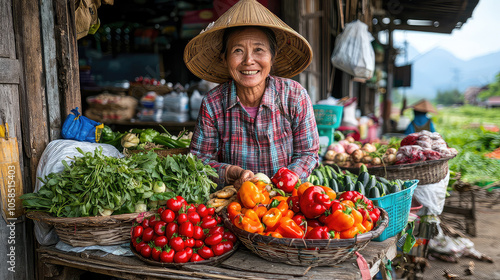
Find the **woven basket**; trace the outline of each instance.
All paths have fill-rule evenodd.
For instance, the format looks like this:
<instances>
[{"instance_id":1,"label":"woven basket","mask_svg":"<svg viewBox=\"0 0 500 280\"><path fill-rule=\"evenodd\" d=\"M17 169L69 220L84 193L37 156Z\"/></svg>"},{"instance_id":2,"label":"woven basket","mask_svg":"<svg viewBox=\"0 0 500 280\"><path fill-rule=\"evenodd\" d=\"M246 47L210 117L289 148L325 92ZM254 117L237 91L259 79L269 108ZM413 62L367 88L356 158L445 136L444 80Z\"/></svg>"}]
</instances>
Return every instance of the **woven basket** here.
<instances>
[{"instance_id":1,"label":"woven basket","mask_svg":"<svg viewBox=\"0 0 500 280\"><path fill-rule=\"evenodd\" d=\"M372 175L385 178L388 180L402 179L400 180L419 180L419 185L424 185L436 183L445 178L448 172L448 161L452 158L446 158L444 159L423 161L409 164L401 164L388 166L372 167L368 168L368 172ZM359 168L346 168L340 167L340 169L348 171L355 174L359 174Z\"/></svg>"},{"instance_id":2,"label":"woven basket","mask_svg":"<svg viewBox=\"0 0 500 280\"><path fill-rule=\"evenodd\" d=\"M60 240L74 247L83 247L95 245L118 245L130 241L130 233L133 222L139 215L150 216L152 212L126 214L106 216L84 217L55 217L45 212L32 211L25 214L30 219L53 225Z\"/></svg>"},{"instance_id":3,"label":"woven basket","mask_svg":"<svg viewBox=\"0 0 500 280\"><path fill-rule=\"evenodd\" d=\"M158 149L152 150L161 157L166 157L170 155L179 154L188 154L189 152L189 148L177 148L173 149ZM143 153L147 153L149 151L145 150L132 150L124 149L123 153L127 156L131 154L137 154L143 152Z\"/></svg>"},{"instance_id":4,"label":"woven basket","mask_svg":"<svg viewBox=\"0 0 500 280\"><path fill-rule=\"evenodd\" d=\"M299 266L331 266L342 262L349 258L356 252L364 248L372 239L377 237L384 231L388 224L389 220L387 212L381 208L379 208L381 212L380 222L373 230L363 234L358 235L354 238L350 239L308 239L278 238L252 233L242 230L235 226L229 218L225 210L222 214L225 226L231 230L247 248L259 256L271 262L279 262Z\"/></svg>"},{"instance_id":5,"label":"woven basket","mask_svg":"<svg viewBox=\"0 0 500 280\"><path fill-rule=\"evenodd\" d=\"M180 268L186 265L202 265L217 266L221 264L225 260L231 256L238 248L240 243L238 240L233 246L233 249L219 256L213 257L207 260L197 262L177 263L167 263L156 261L151 259L145 258L139 253L137 252L132 244L130 244L130 248L134 255L142 261L148 264L156 266L175 268Z\"/></svg>"}]
</instances>

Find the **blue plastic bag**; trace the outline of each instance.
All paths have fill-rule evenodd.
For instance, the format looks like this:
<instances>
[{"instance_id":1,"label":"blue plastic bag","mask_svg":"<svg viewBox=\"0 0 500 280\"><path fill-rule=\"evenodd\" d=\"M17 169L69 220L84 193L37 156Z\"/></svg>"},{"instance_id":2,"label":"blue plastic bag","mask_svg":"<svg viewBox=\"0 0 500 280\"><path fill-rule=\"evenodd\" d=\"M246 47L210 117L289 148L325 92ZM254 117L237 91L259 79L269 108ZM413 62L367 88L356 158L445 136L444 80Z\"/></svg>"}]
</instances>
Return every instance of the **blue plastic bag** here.
<instances>
[{"instance_id":1,"label":"blue plastic bag","mask_svg":"<svg viewBox=\"0 0 500 280\"><path fill-rule=\"evenodd\" d=\"M84 141L94 143L99 142L100 137L104 124L94 121L84 116L79 113L79 108L77 107L71 110L71 114L68 115L64 122L62 129L62 137L65 139L69 139L73 140Z\"/></svg>"}]
</instances>

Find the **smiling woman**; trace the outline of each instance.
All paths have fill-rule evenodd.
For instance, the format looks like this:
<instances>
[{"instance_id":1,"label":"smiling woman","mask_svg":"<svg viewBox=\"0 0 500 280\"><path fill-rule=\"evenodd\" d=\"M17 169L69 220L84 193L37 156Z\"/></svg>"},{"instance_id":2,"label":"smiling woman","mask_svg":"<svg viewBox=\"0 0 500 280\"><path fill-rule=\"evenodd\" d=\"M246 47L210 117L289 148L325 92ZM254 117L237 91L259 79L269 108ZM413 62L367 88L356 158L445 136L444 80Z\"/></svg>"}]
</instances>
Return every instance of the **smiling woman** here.
<instances>
[{"instance_id":1,"label":"smiling woman","mask_svg":"<svg viewBox=\"0 0 500 280\"><path fill-rule=\"evenodd\" d=\"M288 79L302 72L310 64L312 57L311 48L306 40L263 6L254 0L241 0L199 35L189 42L185 49L184 60L189 70L202 79L221 84L207 93L202 103L190 148L192 153L217 170L219 175L219 186L232 183L238 189L246 180L256 180L253 173L262 173L271 177L282 167L287 167L303 179L307 178L318 162L319 139L311 101L307 92L298 82Z\"/></svg>"}]
</instances>

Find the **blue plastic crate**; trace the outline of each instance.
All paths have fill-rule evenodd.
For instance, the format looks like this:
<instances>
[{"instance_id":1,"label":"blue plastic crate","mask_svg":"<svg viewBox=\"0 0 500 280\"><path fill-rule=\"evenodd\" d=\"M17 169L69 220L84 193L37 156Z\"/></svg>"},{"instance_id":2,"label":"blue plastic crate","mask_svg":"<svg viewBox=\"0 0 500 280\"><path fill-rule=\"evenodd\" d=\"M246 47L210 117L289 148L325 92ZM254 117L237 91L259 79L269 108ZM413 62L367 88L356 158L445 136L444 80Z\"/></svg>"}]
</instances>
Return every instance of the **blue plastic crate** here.
<instances>
[{"instance_id":1,"label":"blue plastic crate","mask_svg":"<svg viewBox=\"0 0 500 280\"><path fill-rule=\"evenodd\" d=\"M378 206L386 210L389 216L389 224L379 237L372 240L375 241L383 241L398 234L404 229L407 224L410 211L413 193L416 188L419 181L417 180L405 181L406 189L396 193L391 194L378 198L370 198L376 206Z\"/></svg>"},{"instance_id":2,"label":"blue plastic crate","mask_svg":"<svg viewBox=\"0 0 500 280\"><path fill-rule=\"evenodd\" d=\"M317 125L320 126L330 126L334 128L338 128L341 123L343 111L343 106L327 105L313 105L313 108Z\"/></svg>"}]
</instances>

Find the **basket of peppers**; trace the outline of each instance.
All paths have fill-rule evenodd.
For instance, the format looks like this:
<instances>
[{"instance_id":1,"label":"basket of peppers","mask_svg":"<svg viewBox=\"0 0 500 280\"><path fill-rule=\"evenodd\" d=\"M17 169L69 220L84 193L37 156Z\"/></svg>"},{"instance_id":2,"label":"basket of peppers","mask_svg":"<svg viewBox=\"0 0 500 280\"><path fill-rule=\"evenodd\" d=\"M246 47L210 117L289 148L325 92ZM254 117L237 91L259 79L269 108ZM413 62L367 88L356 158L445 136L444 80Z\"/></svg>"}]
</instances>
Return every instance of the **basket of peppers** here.
<instances>
[{"instance_id":1,"label":"basket of peppers","mask_svg":"<svg viewBox=\"0 0 500 280\"><path fill-rule=\"evenodd\" d=\"M359 192L351 191L338 194L330 188L323 186L316 186L309 182L301 183L299 177L292 171L283 166L269 181L264 179L256 182L247 181L243 183L237 194L238 200L229 204L226 210L221 211L225 226L231 230L247 248L259 256L269 261L301 266L329 266L337 264L349 258L357 251L362 249L373 239L379 236L386 228L389 220L387 212L381 208L375 207L371 201ZM268 195L276 190L280 194L273 197Z\"/></svg>"}]
</instances>

